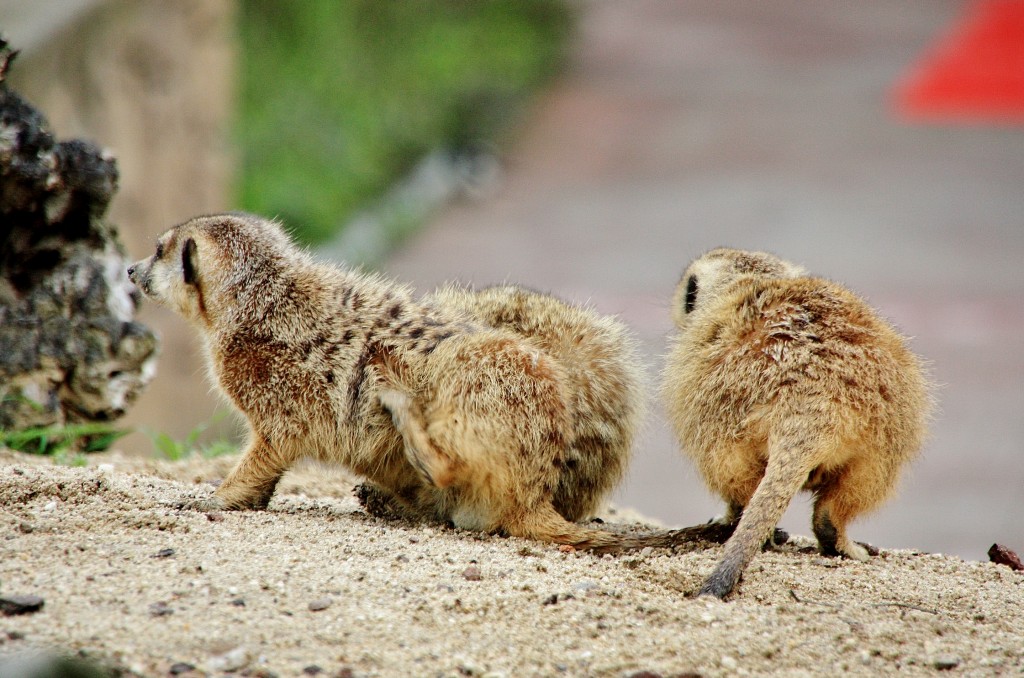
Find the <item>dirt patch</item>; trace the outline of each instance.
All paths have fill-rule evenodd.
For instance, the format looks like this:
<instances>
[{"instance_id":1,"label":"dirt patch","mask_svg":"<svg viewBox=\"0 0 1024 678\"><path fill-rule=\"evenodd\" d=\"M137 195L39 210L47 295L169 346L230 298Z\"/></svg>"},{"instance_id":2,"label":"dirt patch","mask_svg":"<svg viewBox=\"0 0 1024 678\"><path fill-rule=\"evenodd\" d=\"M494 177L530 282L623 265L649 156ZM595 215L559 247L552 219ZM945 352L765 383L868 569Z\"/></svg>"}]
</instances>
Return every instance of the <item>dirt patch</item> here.
<instances>
[{"instance_id":1,"label":"dirt patch","mask_svg":"<svg viewBox=\"0 0 1024 678\"><path fill-rule=\"evenodd\" d=\"M1024 574L1005 566L914 552L884 550L868 564L820 557L804 537L757 558L730 603L688 597L714 565L719 548L678 555L657 551L615 558L563 552L546 544L370 518L352 496L353 478L316 467L289 474L267 511L206 514L174 508L182 496L211 490L205 483L224 474L234 459L155 462L115 454L90 457L91 468L54 467L30 457L0 452L0 596L38 596L46 602L39 611L0 617L0 658L38 647L84 655L133 675L296 675L357 676L572 675L627 676L644 671L666 676L692 672L704 675L853 673L925 675L940 670L975 674L1020 672L1024 664ZM621 512L605 519L629 524Z\"/></svg>"}]
</instances>

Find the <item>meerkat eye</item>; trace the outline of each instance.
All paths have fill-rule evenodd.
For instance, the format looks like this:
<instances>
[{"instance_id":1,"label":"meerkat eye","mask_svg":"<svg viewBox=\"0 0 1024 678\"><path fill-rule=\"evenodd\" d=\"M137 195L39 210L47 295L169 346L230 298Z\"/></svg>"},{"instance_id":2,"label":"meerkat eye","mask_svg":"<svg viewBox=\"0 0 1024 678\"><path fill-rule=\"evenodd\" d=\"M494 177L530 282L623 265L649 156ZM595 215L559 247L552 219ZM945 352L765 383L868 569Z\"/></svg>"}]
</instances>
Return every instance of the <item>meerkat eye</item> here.
<instances>
[{"instance_id":1,"label":"meerkat eye","mask_svg":"<svg viewBox=\"0 0 1024 678\"><path fill-rule=\"evenodd\" d=\"M162 242L158 242L156 246L156 250L155 257L157 259L161 259L164 254L164 246Z\"/></svg>"},{"instance_id":2,"label":"meerkat eye","mask_svg":"<svg viewBox=\"0 0 1024 678\"><path fill-rule=\"evenodd\" d=\"M684 313L689 314L694 310L696 301L698 287L697 284L697 280L695 275L691 275L687 282L684 305Z\"/></svg>"}]
</instances>

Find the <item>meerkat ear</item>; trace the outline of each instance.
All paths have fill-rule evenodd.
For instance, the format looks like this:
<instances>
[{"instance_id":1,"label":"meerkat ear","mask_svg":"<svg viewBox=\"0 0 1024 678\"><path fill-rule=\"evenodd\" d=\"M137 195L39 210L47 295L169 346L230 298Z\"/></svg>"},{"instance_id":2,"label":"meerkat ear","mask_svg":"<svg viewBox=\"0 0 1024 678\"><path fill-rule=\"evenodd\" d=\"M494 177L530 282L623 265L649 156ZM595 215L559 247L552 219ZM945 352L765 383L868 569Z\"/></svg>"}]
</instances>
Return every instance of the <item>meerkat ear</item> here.
<instances>
[{"instance_id":1,"label":"meerkat ear","mask_svg":"<svg viewBox=\"0 0 1024 678\"><path fill-rule=\"evenodd\" d=\"M198 257L196 241L192 238L188 238L184 244L182 251L182 266L184 282L189 285L195 285L198 280Z\"/></svg>"},{"instance_id":2,"label":"meerkat ear","mask_svg":"<svg viewBox=\"0 0 1024 678\"><path fill-rule=\"evenodd\" d=\"M687 281L684 304L684 313L689 315L694 309L696 303L698 288L696 275L691 275Z\"/></svg>"}]
</instances>

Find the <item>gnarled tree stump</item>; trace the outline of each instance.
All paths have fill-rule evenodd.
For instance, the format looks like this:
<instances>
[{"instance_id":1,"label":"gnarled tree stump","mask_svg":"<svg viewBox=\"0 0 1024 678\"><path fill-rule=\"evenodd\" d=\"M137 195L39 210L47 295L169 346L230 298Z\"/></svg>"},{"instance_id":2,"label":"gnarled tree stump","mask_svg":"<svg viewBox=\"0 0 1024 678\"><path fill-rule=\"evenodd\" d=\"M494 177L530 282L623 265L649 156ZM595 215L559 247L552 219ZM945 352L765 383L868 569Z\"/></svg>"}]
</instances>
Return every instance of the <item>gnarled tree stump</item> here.
<instances>
[{"instance_id":1,"label":"gnarled tree stump","mask_svg":"<svg viewBox=\"0 0 1024 678\"><path fill-rule=\"evenodd\" d=\"M126 260L115 229L102 219L117 188L118 174L115 159L91 143L79 140L56 142L43 116L6 85L6 73L16 53L0 38L0 430L87 421L110 421L122 415L155 372L156 338L149 329L133 320L139 297L125 276Z\"/></svg>"}]
</instances>

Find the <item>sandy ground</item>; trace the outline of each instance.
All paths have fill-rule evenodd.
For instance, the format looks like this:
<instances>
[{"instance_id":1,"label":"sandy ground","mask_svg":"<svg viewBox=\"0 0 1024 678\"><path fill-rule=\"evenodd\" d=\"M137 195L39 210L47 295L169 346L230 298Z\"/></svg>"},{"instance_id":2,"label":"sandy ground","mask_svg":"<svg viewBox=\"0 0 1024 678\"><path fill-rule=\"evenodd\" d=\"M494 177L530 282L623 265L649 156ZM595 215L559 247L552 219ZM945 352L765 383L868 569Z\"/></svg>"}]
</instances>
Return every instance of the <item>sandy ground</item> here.
<instances>
[{"instance_id":1,"label":"sandy ground","mask_svg":"<svg viewBox=\"0 0 1024 678\"><path fill-rule=\"evenodd\" d=\"M999 565L903 550L885 550L868 564L821 558L802 537L755 560L735 596L728 603L689 597L718 558L718 547L683 554L655 551L615 558L563 552L550 545L429 526L381 521L365 514L351 494L352 480L331 469L309 468L289 473L267 511L208 514L178 510L173 504L185 495L211 491L208 482L222 476L234 459L158 462L116 453L90 456L89 468L68 468L9 452L0 452L0 597L35 594L46 601L39 612L0 618L0 676L18 675L9 657L39 647L83 655L129 675L521 676L750 675L818 675L827 673L928 675L943 670L960 675L1018 675L1024 668L1024 574ZM616 511L604 518L622 529L641 529L629 511Z\"/></svg>"}]
</instances>

